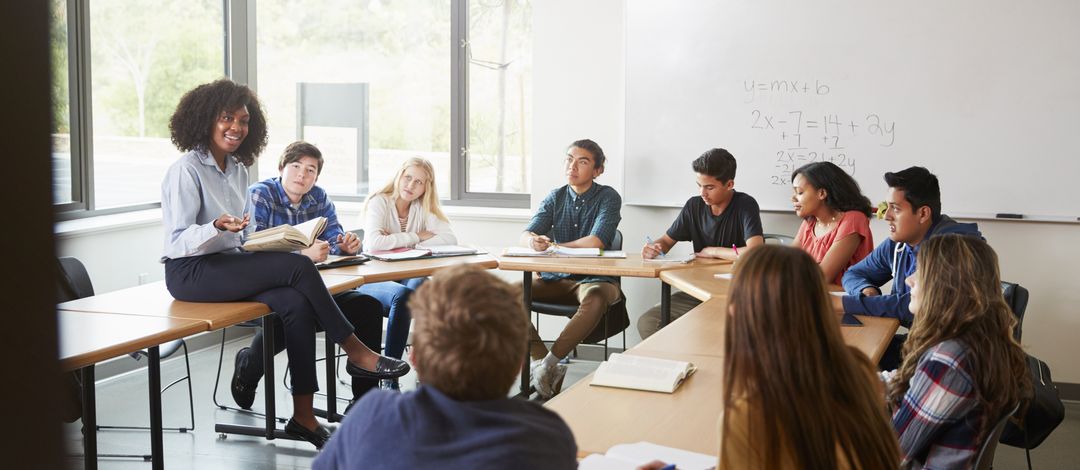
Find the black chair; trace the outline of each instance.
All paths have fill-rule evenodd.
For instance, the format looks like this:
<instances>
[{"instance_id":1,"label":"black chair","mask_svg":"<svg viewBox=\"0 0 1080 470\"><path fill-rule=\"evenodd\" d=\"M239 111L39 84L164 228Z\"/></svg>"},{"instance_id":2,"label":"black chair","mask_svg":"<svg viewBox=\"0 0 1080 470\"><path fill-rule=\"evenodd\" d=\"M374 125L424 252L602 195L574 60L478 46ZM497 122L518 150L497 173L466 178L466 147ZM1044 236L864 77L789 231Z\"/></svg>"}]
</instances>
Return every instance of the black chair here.
<instances>
[{"instance_id":1,"label":"black chair","mask_svg":"<svg viewBox=\"0 0 1080 470\"><path fill-rule=\"evenodd\" d=\"M1019 343L1022 338L1022 325L1029 298L1029 293L1027 289L1018 284L1002 281L1001 284L1006 303L1009 305L1017 320L1017 324L1013 334L1015 338Z\"/></svg>"},{"instance_id":2,"label":"black chair","mask_svg":"<svg viewBox=\"0 0 1080 470\"><path fill-rule=\"evenodd\" d=\"M621 332L623 349L626 349L625 331L629 324L629 318L626 306L625 294L621 290L621 278L615 278L620 287L620 295L618 300L610 306L603 316L603 321L581 342L593 344L603 341L604 359L607 359L609 350L608 343L608 338ZM532 309L536 314L536 324L539 329L539 314L553 315L569 318L576 314L578 307L577 303L570 305L536 301L532 301ZM622 250L622 233L617 229L611 245L611 250Z\"/></svg>"},{"instance_id":3,"label":"black chair","mask_svg":"<svg viewBox=\"0 0 1080 470\"><path fill-rule=\"evenodd\" d=\"M977 470L987 470L992 468L995 453L998 441L1010 417L1014 415L1019 408L1019 403L1008 409L998 420L988 436L984 440L976 457L973 468Z\"/></svg>"},{"instance_id":4,"label":"black chair","mask_svg":"<svg viewBox=\"0 0 1080 470\"><path fill-rule=\"evenodd\" d=\"M71 257L58 258L60 280L58 302L63 302L93 296L94 292L91 280L85 267L77 258ZM190 425L186 427L166 427L162 430L178 431L182 433L195 429L195 425L190 367L186 343L182 338L159 346L160 355L162 359L170 357L183 347L186 375L168 384L161 391L162 395L173 386L183 381L187 382L188 390ZM96 430L109 429L128 429L149 430L149 426L131 426L97 425ZM149 356L147 350L139 350L129 355L137 361ZM91 386L94 384L82 384Z\"/></svg>"},{"instance_id":5,"label":"black chair","mask_svg":"<svg viewBox=\"0 0 1080 470\"><path fill-rule=\"evenodd\" d=\"M763 236L765 243L773 242L777 244L786 245L790 245L794 241L793 237L787 235L772 233L764 233Z\"/></svg>"}]
</instances>

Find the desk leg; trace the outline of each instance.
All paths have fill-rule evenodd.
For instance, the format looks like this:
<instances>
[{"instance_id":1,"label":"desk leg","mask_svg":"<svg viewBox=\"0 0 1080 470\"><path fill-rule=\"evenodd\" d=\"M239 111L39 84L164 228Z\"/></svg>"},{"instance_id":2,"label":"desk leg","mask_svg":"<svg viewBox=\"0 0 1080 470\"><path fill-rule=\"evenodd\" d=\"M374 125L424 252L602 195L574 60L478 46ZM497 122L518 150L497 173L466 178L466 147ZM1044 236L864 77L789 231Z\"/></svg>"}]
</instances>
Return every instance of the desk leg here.
<instances>
[{"instance_id":1,"label":"desk leg","mask_svg":"<svg viewBox=\"0 0 1080 470\"><path fill-rule=\"evenodd\" d=\"M327 392L326 419L330 422L341 422L342 416L337 413L337 401L336 382L337 384L335 353L336 346L334 342L329 340L328 335L325 339L325 348L326 384Z\"/></svg>"},{"instance_id":2,"label":"desk leg","mask_svg":"<svg viewBox=\"0 0 1080 470\"><path fill-rule=\"evenodd\" d=\"M530 359L531 337L527 336L525 353L523 361L519 396L527 399L530 394ZM532 272L528 271L523 271L523 297L524 313L528 322L531 324L531 317L532 311L531 290Z\"/></svg>"},{"instance_id":3,"label":"desk leg","mask_svg":"<svg viewBox=\"0 0 1080 470\"><path fill-rule=\"evenodd\" d=\"M82 415L84 450L84 468L87 470L97 470L96 412L95 391L95 365L91 364L81 369L83 414Z\"/></svg>"},{"instance_id":4,"label":"desk leg","mask_svg":"<svg viewBox=\"0 0 1080 470\"><path fill-rule=\"evenodd\" d=\"M273 343L275 336L275 328L273 319L275 314L262 316L263 332L264 337L263 346L264 381L265 427L265 438L272 441L276 435L276 421L275 390L273 382L274 373L274 358Z\"/></svg>"},{"instance_id":5,"label":"desk leg","mask_svg":"<svg viewBox=\"0 0 1080 470\"><path fill-rule=\"evenodd\" d=\"M152 469L157 470L163 470L163 436L161 386L160 357L159 347L155 346L148 349L149 400L150 406L150 426Z\"/></svg>"},{"instance_id":6,"label":"desk leg","mask_svg":"<svg viewBox=\"0 0 1080 470\"><path fill-rule=\"evenodd\" d=\"M671 287L668 283L661 281L661 327L665 326L670 323L671 295Z\"/></svg>"}]
</instances>

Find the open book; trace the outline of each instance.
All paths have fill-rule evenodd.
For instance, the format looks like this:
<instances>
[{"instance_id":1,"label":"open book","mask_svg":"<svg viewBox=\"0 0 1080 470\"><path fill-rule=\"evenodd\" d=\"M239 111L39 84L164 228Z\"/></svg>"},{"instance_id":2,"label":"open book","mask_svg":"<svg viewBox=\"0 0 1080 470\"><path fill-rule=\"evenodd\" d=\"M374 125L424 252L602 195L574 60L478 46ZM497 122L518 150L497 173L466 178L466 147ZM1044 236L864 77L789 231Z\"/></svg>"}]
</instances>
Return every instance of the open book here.
<instances>
[{"instance_id":1,"label":"open book","mask_svg":"<svg viewBox=\"0 0 1080 470\"><path fill-rule=\"evenodd\" d=\"M697 369L689 362L615 353L608 360L601 363L594 374L590 385L622 388L671 393L677 388L682 381Z\"/></svg>"},{"instance_id":2,"label":"open book","mask_svg":"<svg viewBox=\"0 0 1080 470\"><path fill-rule=\"evenodd\" d=\"M255 232L249 235L242 247L247 251L271 251L288 252L300 250L310 247L326 227L327 219L323 217L318 217L294 226L286 224Z\"/></svg>"},{"instance_id":3,"label":"open book","mask_svg":"<svg viewBox=\"0 0 1080 470\"><path fill-rule=\"evenodd\" d=\"M622 251L603 250L599 248L574 248L558 246L548 246L546 250L538 251L523 247L508 247L502 255L510 257L570 257L593 258L625 258L626 254Z\"/></svg>"},{"instance_id":4,"label":"open book","mask_svg":"<svg viewBox=\"0 0 1080 470\"><path fill-rule=\"evenodd\" d=\"M605 454L591 454L579 462L578 470L633 470L653 460L657 460L670 464L674 464L677 469L700 470L707 470L714 469L718 460L716 456L708 455L660 445L643 441L638 443L613 445Z\"/></svg>"},{"instance_id":5,"label":"open book","mask_svg":"<svg viewBox=\"0 0 1080 470\"><path fill-rule=\"evenodd\" d=\"M439 246L431 246L424 248L412 248L404 247L391 250L376 251L365 253L368 257L384 261L397 261L432 257L441 257L462 256L481 253L475 248L452 245L441 245Z\"/></svg>"}]
</instances>

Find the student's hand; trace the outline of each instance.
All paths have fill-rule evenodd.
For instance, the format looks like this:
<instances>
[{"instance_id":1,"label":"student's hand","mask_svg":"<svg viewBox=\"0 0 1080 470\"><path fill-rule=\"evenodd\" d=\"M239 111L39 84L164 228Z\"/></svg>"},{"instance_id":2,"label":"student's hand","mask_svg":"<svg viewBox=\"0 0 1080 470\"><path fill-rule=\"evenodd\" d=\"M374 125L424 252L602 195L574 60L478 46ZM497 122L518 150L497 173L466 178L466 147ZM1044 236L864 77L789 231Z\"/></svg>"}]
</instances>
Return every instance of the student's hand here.
<instances>
[{"instance_id":1,"label":"student's hand","mask_svg":"<svg viewBox=\"0 0 1080 470\"><path fill-rule=\"evenodd\" d=\"M865 296L869 296L867 297L881 295L881 291L877 288L873 287L866 287L860 292Z\"/></svg>"},{"instance_id":2,"label":"student's hand","mask_svg":"<svg viewBox=\"0 0 1080 470\"><path fill-rule=\"evenodd\" d=\"M695 254L696 257L705 258L721 258L720 254L716 252L719 250L715 247L705 247L699 252Z\"/></svg>"},{"instance_id":3,"label":"student's hand","mask_svg":"<svg viewBox=\"0 0 1080 470\"><path fill-rule=\"evenodd\" d=\"M436 234L430 231L425 230L417 233L417 234L420 239L420 241L425 241L434 237L435 235Z\"/></svg>"},{"instance_id":4,"label":"student's hand","mask_svg":"<svg viewBox=\"0 0 1080 470\"><path fill-rule=\"evenodd\" d=\"M360 251L361 245L360 239L353 232L347 232L338 236L336 242L340 250L343 254L354 255Z\"/></svg>"},{"instance_id":5,"label":"student's hand","mask_svg":"<svg viewBox=\"0 0 1080 470\"><path fill-rule=\"evenodd\" d=\"M654 460L638 467L637 466L637 470L661 470L668 465L663 462L658 460Z\"/></svg>"},{"instance_id":6,"label":"student's hand","mask_svg":"<svg viewBox=\"0 0 1080 470\"><path fill-rule=\"evenodd\" d=\"M551 240L546 236L542 235L538 235L530 238L530 247L535 251L543 251L547 249L551 244Z\"/></svg>"},{"instance_id":7,"label":"student's hand","mask_svg":"<svg viewBox=\"0 0 1080 470\"><path fill-rule=\"evenodd\" d=\"M642 249L641 255L643 259L652 259L659 256L663 255L662 246L658 243L654 243L650 244L645 244Z\"/></svg>"},{"instance_id":8,"label":"student's hand","mask_svg":"<svg viewBox=\"0 0 1080 470\"><path fill-rule=\"evenodd\" d=\"M320 263L326 260L329 253L329 243L322 240L316 240L314 244L310 247L300 251L300 253L310 258L315 263Z\"/></svg>"},{"instance_id":9,"label":"student's hand","mask_svg":"<svg viewBox=\"0 0 1080 470\"><path fill-rule=\"evenodd\" d=\"M213 226L218 229L235 233L241 231L248 226L250 219L250 214L246 214L241 218L236 217L226 213L220 216L213 222Z\"/></svg>"},{"instance_id":10,"label":"student's hand","mask_svg":"<svg viewBox=\"0 0 1080 470\"><path fill-rule=\"evenodd\" d=\"M844 313L843 299L844 298L840 296L830 295L831 299L830 300L831 305L835 313Z\"/></svg>"},{"instance_id":11,"label":"student's hand","mask_svg":"<svg viewBox=\"0 0 1080 470\"><path fill-rule=\"evenodd\" d=\"M380 234L384 236L385 236L389 235L389 231L385 230L387 229L380 228L379 231Z\"/></svg>"}]
</instances>

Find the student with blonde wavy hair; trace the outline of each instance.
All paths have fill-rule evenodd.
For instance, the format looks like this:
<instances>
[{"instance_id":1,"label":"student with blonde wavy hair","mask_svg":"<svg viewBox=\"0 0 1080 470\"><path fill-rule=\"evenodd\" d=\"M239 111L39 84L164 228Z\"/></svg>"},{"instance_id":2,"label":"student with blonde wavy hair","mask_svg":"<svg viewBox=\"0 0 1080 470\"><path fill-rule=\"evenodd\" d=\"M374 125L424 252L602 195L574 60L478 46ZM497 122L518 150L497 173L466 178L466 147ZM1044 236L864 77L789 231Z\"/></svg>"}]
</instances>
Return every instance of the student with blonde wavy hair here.
<instances>
[{"instance_id":1,"label":"student with blonde wavy hair","mask_svg":"<svg viewBox=\"0 0 1080 470\"><path fill-rule=\"evenodd\" d=\"M955 234L948 234L928 239L919 248L917 269L906 281L911 290L909 309L915 317L909 336L902 349L904 361L889 381L888 401L894 409L892 422L899 439L903 468L969 468L996 421L1029 394L1031 385L1023 351L1013 336L1013 329L1017 323L1002 293L997 255L984 240Z\"/></svg>"},{"instance_id":2,"label":"student with blonde wavy hair","mask_svg":"<svg viewBox=\"0 0 1080 470\"><path fill-rule=\"evenodd\" d=\"M881 386L874 366L864 354L844 343L840 332L838 316L831 310L822 270L812 258L800 249L764 244L741 257L732 282L725 336L723 411L720 421L719 469L765 468L774 469L828 468L833 469L871 469L894 468L899 460L896 439L890 429Z\"/></svg>"},{"instance_id":3,"label":"student with blonde wavy hair","mask_svg":"<svg viewBox=\"0 0 1080 470\"><path fill-rule=\"evenodd\" d=\"M381 189L370 194L365 204L363 248L367 252L426 246L451 245L458 243L449 221L441 209L432 164L428 160L418 157L411 157L405 161L392 180ZM388 318L386 331L385 352L389 357L402 358L409 331L411 318L406 302L411 294L426 278L413 278L399 281L392 281L362 285L359 292L375 297L382 303L384 315Z\"/></svg>"}]
</instances>

